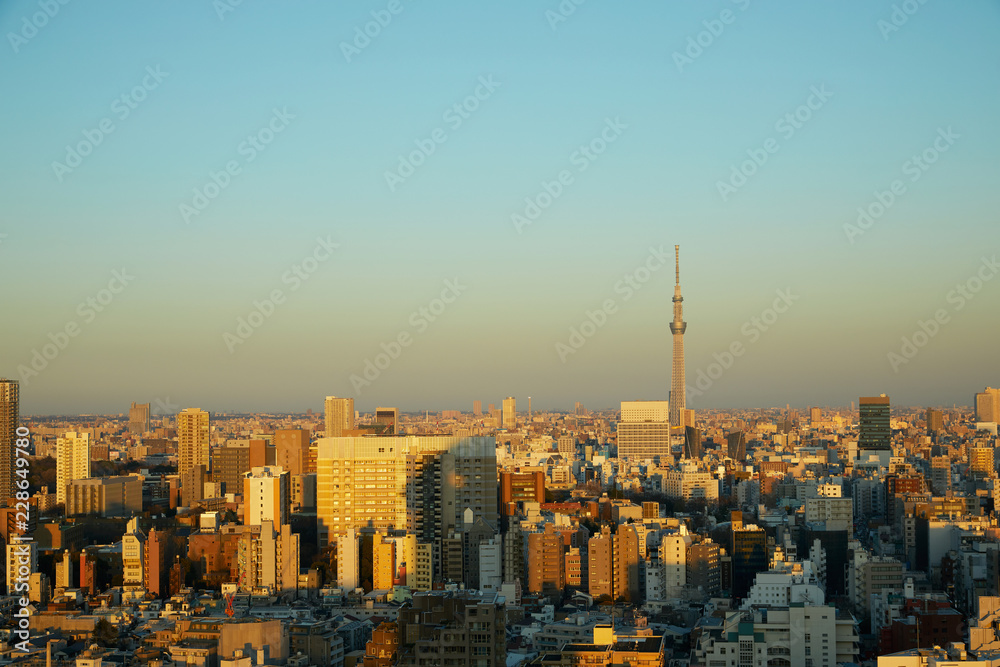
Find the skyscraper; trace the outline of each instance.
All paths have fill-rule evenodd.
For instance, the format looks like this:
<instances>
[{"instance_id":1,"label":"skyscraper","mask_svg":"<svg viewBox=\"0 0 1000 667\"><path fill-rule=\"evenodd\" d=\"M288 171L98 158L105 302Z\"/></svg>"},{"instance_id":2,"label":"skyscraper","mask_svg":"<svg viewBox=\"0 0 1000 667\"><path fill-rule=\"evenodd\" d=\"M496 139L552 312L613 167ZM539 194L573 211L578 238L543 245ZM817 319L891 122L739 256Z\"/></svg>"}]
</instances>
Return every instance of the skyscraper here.
<instances>
[{"instance_id":1,"label":"skyscraper","mask_svg":"<svg viewBox=\"0 0 1000 667\"><path fill-rule=\"evenodd\" d=\"M727 445L727 452L730 458L739 463L745 463L746 459L746 447L745 432L741 430L726 433Z\"/></svg>"},{"instance_id":2,"label":"skyscraper","mask_svg":"<svg viewBox=\"0 0 1000 667\"><path fill-rule=\"evenodd\" d=\"M183 475L193 467L199 465L205 466L206 472L210 467L210 425L208 412L195 408L187 408L178 413L177 418L178 446L178 474Z\"/></svg>"},{"instance_id":3,"label":"skyscraper","mask_svg":"<svg viewBox=\"0 0 1000 667\"><path fill-rule=\"evenodd\" d=\"M859 450L891 450L890 409L890 400L884 393L877 397L860 397L859 405L860 411L860 429L858 446Z\"/></svg>"},{"instance_id":4,"label":"skyscraper","mask_svg":"<svg viewBox=\"0 0 1000 667\"><path fill-rule=\"evenodd\" d=\"M345 430L354 430L355 426L354 398L340 398L333 396L327 396L325 402L325 437L339 437L343 435Z\"/></svg>"},{"instance_id":5,"label":"skyscraper","mask_svg":"<svg viewBox=\"0 0 1000 667\"><path fill-rule=\"evenodd\" d=\"M1000 389L986 387L985 391L976 394L974 400L975 418L977 422L996 422L1000 421Z\"/></svg>"},{"instance_id":6,"label":"skyscraper","mask_svg":"<svg viewBox=\"0 0 1000 667\"><path fill-rule=\"evenodd\" d=\"M673 320L670 325L670 329L673 336L673 356L671 389L669 397L670 405L670 424L675 427L683 427L686 406L685 383L684 348L683 337L686 330L686 322L683 322L681 289L679 279L679 245L675 245L676 265L675 269L676 279L673 300Z\"/></svg>"},{"instance_id":7,"label":"skyscraper","mask_svg":"<svg viewBox=\"0 0 1000 667\"><path fill-rule=\"evenodd\" d=\"M66 432L63 437L58 438L56 450L57 466L56 492L57 502L64 504L66 500L66 485L73 480L90 478L90 446L89 433Z\"/></svg>"},{"instance_id":8,"label":"skyscraper","mask_svg":"<svg viewBox=\"0 0 1000 667\"><path fill-rule=\"evenodd\" d=\"M743 526L742 513L734 510L731 523L732 537L731 564L732 568L732 598L741 601L748 593L758 573L768 569L768 560L766 544L766 534L763 528L754 524Z\"/></svg>"},{"instance_id":9,"label":"skyscraper","mask_svg":"<svg viewBox=\"0 0 1000 667\"><path fill-rule=\"evenodd\" d=\"M508 397L503 400L502 409L502 427L506 430L512 430L516 428L516 402L514 397Z\"/></svg>"},{"instance_id":10,"label":"skyscraper","mask_svg":"<svg viewBox=\"0 0 1000 667\"><path fill-rule=\"evenodd\" d=\"M630 401L621 403L621 418L617 426L618 457L639 460L652 459L656 457L671 457L670 436L670 407L668 401Z\"/></svg>"},{"instance_id":11,"label":"skyscraper","mask_svg":"<svg viewBox=\"0 0 1000 667\"><path fill-rule=\"evenodd\" d=\"M19 387L18 382L0 378L0 505L5 504L8 499L14 496L14 469L16 432L19 419Z\"/></svg>"},{"instance_id":12,"label":"skyscraper","mask_svg":"<svg viewBox=\"0 0 1000 667\"><path fill-rule=\"evenodd\" d=\"M150 430L150 403L138 404L132 401L129 411L129 432L136 435L142 435Z\"/></svg>"},{"instance_id":13,"label":"skyscraper","mask_svg":"<svg viewBox=\"0 0 1000 667\"><path fill-rule=\"evenodd\" d=\"M477 417L482 415L482 400L473 400L473 415Z\"/></svg>"},{"instance_id":14,"label":"skyscraper","mask_svg":"<svg viewBox=\"0 0 1000 667\"><path fill-rule=\"evenodd\" d=\"M700 459L702 455L701 446L701 434L700 429L692 426L685 426L684 458L691 459Z\"/></svg>"},{"instance_id":15,"label":"skyscraper","mask_svg":"<svg viewBox=\"0 0 1000 667\"><path fill-rule=\"evenodd\" d=\"M941 411L928 408L926 412L926 430L928 435L933 435L938 431L943 429L943 415Z\"/></svg>"}]
</instances>

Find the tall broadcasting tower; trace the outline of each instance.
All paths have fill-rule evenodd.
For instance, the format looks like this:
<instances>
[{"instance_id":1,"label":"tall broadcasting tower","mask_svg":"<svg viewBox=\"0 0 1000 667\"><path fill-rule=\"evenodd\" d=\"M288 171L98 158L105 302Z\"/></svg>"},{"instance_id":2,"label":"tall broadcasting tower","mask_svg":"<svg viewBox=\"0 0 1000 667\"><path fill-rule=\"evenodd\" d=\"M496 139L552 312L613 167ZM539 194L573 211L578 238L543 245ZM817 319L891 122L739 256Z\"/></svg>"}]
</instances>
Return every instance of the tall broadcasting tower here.
<instances>
[{"instance_id":1,"label":"tall broadcasting tower","mask_svg":"<svg viewBox=\"0 0 1000 667\"><path fill-rule=\"evenodd\" d=\"M670 329L673 336L673 356L671 389L669 399L670 421L672 428L684 427L685 402L685 370L683 337L686 330L686 324L683 320L682 311L682 299L679 275L679 245L675 245L676 263L676 281L673 299L673 320L670 325Z\"/></svg>"}]
</instances>

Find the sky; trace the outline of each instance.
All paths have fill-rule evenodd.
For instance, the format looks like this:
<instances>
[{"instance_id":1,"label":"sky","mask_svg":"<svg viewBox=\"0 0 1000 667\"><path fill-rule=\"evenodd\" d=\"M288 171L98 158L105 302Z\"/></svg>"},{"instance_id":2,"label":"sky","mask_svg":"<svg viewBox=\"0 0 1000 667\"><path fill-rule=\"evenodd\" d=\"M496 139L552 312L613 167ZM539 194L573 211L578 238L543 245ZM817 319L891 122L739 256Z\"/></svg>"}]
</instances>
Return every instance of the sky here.
<instances>
[{"instance_id":1,"label":"sky","mask_svg":"<svg viewBox=\"0 0 1000 667\"><path fill-rule=\"evenodd\" d=\"M301 411L321 408L325 395L352 396L359 411L390 404L404 410L469 409L514 396L538 410L615 406L622 400L669 398L674 245L680 245L689 408L842 405L885 392L896 405L969 405L975 392L1000 383L998 244L1000 117L1000 2L846 0L842 2L518 0L483 2L75 2L7 0L0 5L0 304L0 376L21 380L21 414L120 413L133 401L217 411Z\"/></svg>"}]
</instances>

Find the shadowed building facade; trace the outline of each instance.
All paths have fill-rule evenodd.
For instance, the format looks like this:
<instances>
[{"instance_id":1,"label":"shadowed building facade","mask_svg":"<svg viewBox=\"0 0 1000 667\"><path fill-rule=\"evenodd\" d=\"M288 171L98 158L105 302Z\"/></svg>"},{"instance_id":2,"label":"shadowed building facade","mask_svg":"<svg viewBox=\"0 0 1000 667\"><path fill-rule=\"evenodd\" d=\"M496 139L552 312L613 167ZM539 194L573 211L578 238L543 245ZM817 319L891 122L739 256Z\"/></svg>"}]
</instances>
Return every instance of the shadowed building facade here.
<instances>
[{"instance_id":1,"label":"shadowed building facade","mask_svg":"<svg viewBox=\"0 0 1000 667\"><path fill-rule=\"evenodd\" d=\"M19 419L19 382L0 378L0 505L4 505L8 499L14 497L14 471L16 431Z\"/></svg>"},{"instance_id":2,"label":"shadowed building facade","mask_svg":"<svg viewBox=\"0 0 1000 667\"><path fill-rule=\"evenodd\" d=\"M858 450L891 450L890 409L889 397L883 394L877 397L860 397L859 405L860 409Z\"/></svg>"}]
</instances>

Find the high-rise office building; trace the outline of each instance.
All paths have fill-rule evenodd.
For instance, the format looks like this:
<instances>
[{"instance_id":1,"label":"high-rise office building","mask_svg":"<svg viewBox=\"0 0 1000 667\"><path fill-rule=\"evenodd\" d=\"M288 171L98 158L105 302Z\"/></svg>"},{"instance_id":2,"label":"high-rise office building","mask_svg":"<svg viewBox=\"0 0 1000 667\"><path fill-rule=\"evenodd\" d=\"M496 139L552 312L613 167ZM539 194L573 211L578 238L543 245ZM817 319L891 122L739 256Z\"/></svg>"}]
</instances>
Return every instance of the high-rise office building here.
<instances>
[{"instance_id":1,"label":"high-rise office building","mask_svg":"<svg viewBox=\"0 0 1000 667\"><path fill-rule=\"evenodd\" d=\"M225 493L241 493L243 489L243 480L245 475L250 469L250 446L228 445L216 448L211 452L212 464L212 478L214 482L223 484Z\"/></svg>"},{"instance_id":2,"label":"high-rise office building","mask_svg":"<svg viewBox=\"0 0 1000 667\"><path fill-rule=\"evenodd\" d=\"M191 507L205 499L206 469L204 465L198 464L187 469L179 478L181 485L181 502L184 507ZM234 487L228 487L230 493L234 493Z\"/></svg>"},{"instance_id":3,"label":"high-rise office building","mask_svg":"<svg viewBox=\"0 0 1000 667\"><path fill-rule=\"evenodd\" d=\"M209 413L197 408L186 408L177 414L178 454L178 473L182 475L194 466L201 465L205 466L206 471L210 469L210 426Z\"/></svg>"},{"instance_id":4,"label":"high-rise office building","mask_svg":"<svg viewBox=\"0 0 1000 667\"><path fill-rule=\"evenodd\" d=\"M56 452L57 466L56 491L57 503L64 504L66 500L66 485L73 480L90 478L90 434L85 432L67 432L57 440Z\"/></svg>"},{"instance_id":5,"label":"high-rise office building","mask_svg":"<svg viewBox=\"0 0 1000 667\"><path fill-rule=\"evenodd\" d=\"M0 505L4 505L8 499L14 497L15 489L14 485L16 432L19 420L19 382L0 378Z\"/></svg>"},{"instance_id":6,"label":"high-rise office building","mask_svg":"<svg viewBox=\"0 0 1000 667\"><path fill-rule=\"evenodd\" d=\"M528 568L528 593L552 596L561 596L566 586L565 555L566 549L562 533L555 530L555 524L547 523L543 532L533 532L528 534Z\"/></svg>"},{"instance_id":7,"label":"high-rise office building","mask_svg":"<svg viewBox=\"0 0 1000 667\"><path fill-rule=\"evenodd\" d=\"M975 416L976 422L1000 422L1000 389L987 387L984 391L976 394L974 400Z\"/></svg>"},{"instance_id":8,"label":"high-rise office building","mask_svg":"<svg viewBox=\"0 0 1000 667\"><path fill-rule=\"evenodd\" d=\"M685 367L683 337L686 330L686 322L683 321L681 288L679 278L679 244L675 248L676 268L675 266L676 280L673 299L673 321L669 324L673 339L673 353L671 387L669 399L671 405L670 420L671 424L676 427L683 427L686 405Z\"/></svg>"},{"instance_id":9,"label":"high-rise office building","mask_svg":"<svg viewBox=\"0 0 1000 667\"><path fill-rule=\"evenodd\" d=\"M275 454L275 463L293 476L307 474L315 471L310 469L310 431L303 429L277 429L274 434Z\"/></svg>"},{"instance_id":10,"label":"high-rise office building","mask_svg":"<svg viewBox=\"0 0 1000 667\"><path fill-rule=\"evenodd\" d=\"M354 398L340 398L333 396L327 396L325 402L325 437L338 437L344 435L344 431L353 431L355 426Z\"/></svg>"},{"instance_id":11,"label":"high-rise office building","mask_svg":"<svg viewBox=\"0 0 1000 667\"><path fill-rule=\"evenodd\" d=\"M928 408L926 412L926 430L928 435L932 435L943 429L943 415L941 411Z\"/></svg>"},{"instance_id":12,"label":"high-rise office building","mask_svg":"<svg viewBox=\"0 0 1000 667\"><path fill-rule=\"evenodd\" d=\"M502 428L506 430L514 430L516 427L516 402L514 397L508 397L503 400L502 409Z\"/></svg>"},{"instance_id":13,"label":"high-rise office building","mask_svg":"<svg viewBox=\"0 0 1000 667\"><path fill-rule=\"evenodd\" d=\"M596 598L606 595L612 600L623 599L628 602L638 603L640 578L639 567L638 535L633 525L623 524L618 527L616 534L612 535L606 525L601 533L591 538L588 543L589 573L589 593Z\"/></svg>"},{"instance_id":14,"label":"high-rise office building","mask_svg":"<svg viewBox=\"0 0 1000 667\"><path fill-rule=\"evenodd\" d=\"M254 468L245 474L243 494L244 498L244 525L262 525L264 521L271 521L277 530L289 523L290 487L288 472L274 465Z\"/></svg>"},{"instance_id":15,"label":"high-rise office building","mask_svg":"<svg viewBox=\"0 0 1000 667\"><path fill-rule=\"evenodd\" d=\"M685 426L684 458L696 460L700 459L702 454L701 441L701 434L700 429L692 426Z\"/></svg>"},{"instance_id":16,"label":"high-rise office building","mask_svg":"<svg viewBox=\"0 0 1000 667\"><path fill-rule=\"evenodd\" d=\"M695 589L699 589L710 597L718 595L721 589L720 562L720 546L709 539L689 545L686 555L686 584Z\"/></svg>"},{"instance_id":17,"label":"high-rise office building","mask_svg":"<svg viewBox=\"0 0 1000 667\"><path fill-rule=\"evenodd\" d=\"M731 524L732 528L732 550L731 555L732 577L732 598L741 601L749 592L758 573L768 569L768 559L766 541L766 532L759 525L743 525L742 513L734 510Z\"/></svg>"},{"instance_id":18,"label":"high-rise office building","mask_svg":"<svg viewBox=\"0 0 1000 667\"><path fill-rule=\"evenodd\" d=\"M614 580L613 537L608 526L604 526L601 532L590 538L588 542L588 579L589 593L595 600L606 595L610 600L614 600Z\"/></svg>"},{"instance_id":19,"label":"high-rise office building","mask_svg":"<svg viewBox=\"0 0 1000 667\"><path fill-rule=\"evenodd\" d=\"M150 430L150 403L138 404L132 401L129 411L129 432L135 435L142 435Z\"/></svg>"},{"instance_id":20,"label":"high-rise office building","mask_svg":"<svg viewBox=\"0 0 1000 667\"><path fill-rule=\"evenodd\" d=\"M482 400L473 400L473 415L477 417L482 415Z\"/></svg>"},{"instance_id":21,"label":"high-rise office building","mask_svg":"<svg viewBox=\"0 0 1000 667\"><path fill-rule=\"evenodd\" d=\"M730 458L737 462L742 463L746 463L746 440L744 431L738 430L727 434L727 452Z\"/></svg>"},{"instance_id":22,"label":"high-rise office building","mask_svg":"<svg viewBox=\"0 0 1000 667\"><path fill-rule=\"evenodd\" d=\"M641 602L640 595L640 571L639 540L638 532L633 524L623 524L618 527L617 532L614 536L614 589L616 598L624 598L626 602L637 604Z\"/></svg>"},{"instance_id":23,"label":"high-rise office building","mask_svg":"<svg viewBox=\"0 0 1000 667\"><path fill-rule=\"evenodd\" d=\"M379 529L404 529L426 542L433 542L464 526L465 509L472 509L474 520L481 517L493 527L498 523L496 449L493 437L415 436L390 437L359 436L321 439L317 444L317 514L320 546L325 546L336 535L367 527Z\"/></svg>"},{"instance_id":24,"label":"high-rise office building","mask_svg":"<svg viewBox=\"0 0 1000 667\"><path fill-rule=\"evenodd\" d=\"M859 450L891 450L890 409L890 400L884 393L877 397L860 397L859 405L860 409L860 428L858 446Z\"/></svg>"},{"instance_id":25,"label":"high-rise office building","mask_svg":"<svg viewBox=\"0 0 1000 667\"><path fill-rule=\"evenodd\" d=\"M383 426L384 430L379 434L387 436L399 434L399 413L398 408L377 407L375 413L375 424Z\"/></svg>"},{"instance_id":26,"label":"high-rise office building","mask_svg":"<svg viewBox=\"0 0 1000 667\"><path fill-rule=\"evenodd\" d=\"M670 410L668 401L632 401L621 403L621 418L617 426L618 458L626 458L642 460L671 456L670 435Z\"/></svg>"}]
</instances>

